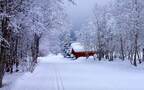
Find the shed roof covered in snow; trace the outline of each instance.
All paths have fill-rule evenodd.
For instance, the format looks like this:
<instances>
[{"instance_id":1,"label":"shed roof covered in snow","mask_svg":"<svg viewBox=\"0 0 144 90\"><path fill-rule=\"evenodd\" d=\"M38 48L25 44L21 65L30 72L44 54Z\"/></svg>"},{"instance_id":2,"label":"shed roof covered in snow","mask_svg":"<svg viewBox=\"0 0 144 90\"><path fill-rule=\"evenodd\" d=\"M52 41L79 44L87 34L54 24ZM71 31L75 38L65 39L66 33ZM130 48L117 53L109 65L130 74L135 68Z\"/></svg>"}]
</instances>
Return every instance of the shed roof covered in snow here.
<instances>
[{"instance_id":1,"label":"shed roof covered in snow","mask_svg":"<svg viewBox=\"0 0 144 90\"><path fill-rule=\"evenodd\" d=\"M80 43L76 42L78 43L73 43L71 44L71 48L75 50L73 51L84 51L84 46Z\"/></svg>"}]
</instances>

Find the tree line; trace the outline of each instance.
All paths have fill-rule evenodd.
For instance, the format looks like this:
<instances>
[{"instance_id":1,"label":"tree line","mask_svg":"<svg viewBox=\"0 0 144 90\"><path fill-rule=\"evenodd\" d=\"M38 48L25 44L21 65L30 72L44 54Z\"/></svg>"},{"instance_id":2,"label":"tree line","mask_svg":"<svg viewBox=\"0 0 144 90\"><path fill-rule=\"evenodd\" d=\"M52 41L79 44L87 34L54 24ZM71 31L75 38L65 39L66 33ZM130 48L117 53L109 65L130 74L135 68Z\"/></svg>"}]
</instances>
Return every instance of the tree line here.
<instances>
[{"instance_id":1,"label":"tree line","mask_svg":"<svg viewBox=\"0 0 144 90\"><path fill-rule=\"evenodd\" d=\"M100 6L96 4L93 10L93 14L86 22L83 26L79 33L77 34L78 40L79 41L84 45L86 50L92 50L97 51L97 56L100 61L103 58L105 58L109 60L109 61L113 61L115 57L116 58L120 58L122 60L129 60L132 65L136 66L144 61L144 38L143 40L144 32L144 1L142 0L115 0L104 6Z\"/></svg>"},{"instance_id":2,"label":"tree line","mask_svg":"<svg viewBox=\"0 0 144 90\"><path fill-rule=\"evenodd\" d=\"M47 46L49 47L55 44L58 46L66 44L64 42L68 40L63 36L69 36L69 32L66 30L69 30L70 24L68 24L66 12L65 14L64 9L64 4L63 0L0 0L0 89L2 86L2 82L4 75L5 72L14 73L12 72L24 71L28 71L33 72L34 68L38 61L37 60L40 53L40 48L39 48L42 42L47 42L51 45ZM67 0L73 3L74 4L73 0ZM56 46L53 50L58 50ZM60 42L61 38L63 40L63 43ZM59 40L59 42L58 43L55 41ZM53 34L53 38L51 37ZM59 51L62 50L61 48ZM47 39L45 38L48 37Z\"/></svg>"}]
</instances>

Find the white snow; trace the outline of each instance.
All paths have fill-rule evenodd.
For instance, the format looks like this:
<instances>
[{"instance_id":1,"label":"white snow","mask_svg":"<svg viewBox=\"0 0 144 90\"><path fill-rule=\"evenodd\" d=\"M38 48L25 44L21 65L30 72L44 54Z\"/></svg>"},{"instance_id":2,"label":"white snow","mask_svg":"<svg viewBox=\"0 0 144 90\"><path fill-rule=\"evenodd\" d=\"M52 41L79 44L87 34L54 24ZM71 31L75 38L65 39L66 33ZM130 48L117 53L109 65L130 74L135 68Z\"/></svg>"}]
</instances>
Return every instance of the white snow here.
<instances>
[{"instance_id":1,"label":"white snow","mask_svg":"<svg viewBox=\"0 0 144 90\"><path fill-rule=\"evenodd\" d=\"M48 55L47 57L43 57L39 58L40 63L39 64L33 73L27 73L17 80L15 84L11 90L144 90L144 68L140 66L141 67L135 67L131 65L127 61L123 62L119 60L118 59L113 62L103 61L95 61L91 58L87 60L84 58L79 58L78 60L72 61L74 60L64 58L60 54L56 56L54 55Z\"/></svg>"},{"instance_id":2,"label":"white snow","mask_svg":"<svg viewBox=\"0 0 144 90\"><path fill-rule=\"evenodd\" d=\"M71 44L71 48L75 50L76 51L84 51L84 46L80 43L76 42Z\"/></svg>"},{"instance_id":3,"label":"white snow","mask_svg":"<svg viewBox=\"0 0 144 90\"><path fill-rule=\"evenodd\" d=\"M19 72L19 73L14 72L13 74L7 73L5 73L3 81L3 86L4 84L3 88L0 88L0 90L11 90L11 89L13 85L16 80L17 79L23 75L23 72Z\"/></svg>"}]
</instances>

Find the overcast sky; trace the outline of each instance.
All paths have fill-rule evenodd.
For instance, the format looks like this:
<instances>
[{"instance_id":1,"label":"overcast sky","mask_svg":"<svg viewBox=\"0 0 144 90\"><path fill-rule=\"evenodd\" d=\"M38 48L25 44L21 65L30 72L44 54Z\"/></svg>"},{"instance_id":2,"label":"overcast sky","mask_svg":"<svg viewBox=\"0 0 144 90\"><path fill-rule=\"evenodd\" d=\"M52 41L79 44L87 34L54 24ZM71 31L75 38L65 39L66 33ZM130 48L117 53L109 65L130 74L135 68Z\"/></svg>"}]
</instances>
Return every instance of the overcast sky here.
<instances>
[{"instance_id":1,"label":"overcast sky","mask_svg":"<svg viewBox=\"0 0 144 90\"><path fill-rule=\"evenodd\" d=\"M77 5L73 5L69 3L66 3L66 9L70 19L71 20L73 25L74 25L74 29L80 29L81 24L85 21L87 17L88 17L92 14L92 10L94 6L96 3L100 5L104 5L108 3L110 0L75 0L75 1Z\"/></svg>"}]
</instances>

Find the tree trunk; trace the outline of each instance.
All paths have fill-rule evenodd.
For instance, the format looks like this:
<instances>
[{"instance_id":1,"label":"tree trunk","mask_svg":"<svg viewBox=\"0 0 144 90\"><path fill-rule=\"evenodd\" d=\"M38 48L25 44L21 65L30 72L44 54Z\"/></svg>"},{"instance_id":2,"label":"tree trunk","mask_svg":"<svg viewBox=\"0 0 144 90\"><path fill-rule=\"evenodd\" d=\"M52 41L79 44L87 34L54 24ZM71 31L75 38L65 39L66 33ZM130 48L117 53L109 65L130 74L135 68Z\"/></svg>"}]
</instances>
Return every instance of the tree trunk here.
<instances>
[{"instance_id":1,"label":"tree trunk","mask_svg":"<svg viewBox=\"0 0 144 90\"><path fill-rule=\"evenodd\" d=\"M144 47L142 50L142 60L140 61L144 62Z\"/></svg>"},{"instance_id":2,"label":"tree trunk","mask_svg":"<svg viewBox=\"0 0 144 90\"><path fill-rule=\"evenodd\" d=\"M2 83L4 72L4 66L2 62L0 60L0 89L2 87Z\"/></svg>"},{"instance_id":3,"label":"tree trunk","mask_svg":"<svg viewBox=\"0 0 144 90\"><path fill-rule=\"evenodd\" d=\"M32 63L35 64L37 63L37 59L39 55L39 44L41 36L39 36L36 34L34 34L34 38L31 49L32 55L33 60ZM33 66L34 66L34 65L33 64Z\"/></svg>"},{"instance_id":4,"label":"tree trunk","mask_svg":"<svg viewBox=\"0 0 144 90\"><path fill-rule=\"evenodd\" d=\"M110 55L109 61L113 61L113 52L111 50Z\"/></svg>"},{"instance_id":5,"label":"tree trunk","mask_svg":"<svg viewBox=\"0 0 144 90\"><path fill-rule=\"evenodd\" d=\"M124 60L125 59L124 52L123 40L121 36L120 40L121 46L121 54L120 59Z\"/></svg>"},{"instance_id":6,"label":"tree trunk","mask_svg":"<svg viewBox=\"0 0 144 90\"><path fill-rule=\"evenodd\" d=\"M105 58L108 59L109 59L109 53L108 49L105 53Z\"/></svg>"},{"instance_id":7,"label":"tree trunk","mask_svg":"<svg viewBox=\"0 0 144 90\"><path fill-rule=\"evenodd\" d=\"M137 66L137 58L138 46L137 47L138 39L138 35L136 33L135 37L135 41L134 54L134 64L133 62L134 66Z\"/></svg>"},{"instance_id":8,"label":"tree trunk","mask_svg":"<svg viewBox=\"0 0 144 90\"><path fill-rule=\"evenodd\" d=\"M5 47L2 45L4 45L4 41L2 41L1 44L0 59L0 89L2 86L2 82L4 74L4 67L5 55Z\"/></svg>"},{"instance_id":9,"label":"tree trunk","mask_svg":"<svg viewBox=\"0 0 144 90\"><path fill-rule=\"evenodd\" d=\"M100 51L99 49L98 53L97 57L98 55L98 60L101 61L102 55L101 49Z\"/></svg>"},{"instance_id":10,"label":"tree trunk","mask_svg":"<svg viewBox=\"0 0 144 90\"><path fill-rule=\"evenodd\" d=\"M137 53L139 64L141 64L142 63L138 50Z\"/></svg>"},{"instance_id":11,"label":"tree trunk","mask_svg":"<svg viewBox=\"0 0 144 90\"><path fill-rule=\"evenodd\" d=\"M143 53L142 58L143 63L144 61L144 47L142 53Z\"/></svg>"},{"instance_id":12,"label":"tree trunk","mask_svg":"<svg viewBox=\"0 0 144 90\"><path fill-rule=\"evenodd\" d=\"M2 75L0 75L0 89L2 86L2 77L3 79ZM1 64L0 67L1 69ZM0 73L1 74L1 71Z\"/></svg>"},{"instance_id":13,"label":"tree trunk","mask_svg":"<svg viewBox=\"0 0 144 90\"><path fill-rule=\"evenodd\" d=\"M18 42L18 37L16 37L15 49L14 53L15 55L14 59L15 59L16 68L16 72L18 72L19 71L18 66L19 66L19 62L17 54Z\"/></svg>"},{"instance_id":14,"label":"tree trunk","mask_svg":"<svg viewBox=\"0 0 144 90\"><path fill-rule=\"evenodd\" d=\"M2 82L4 74L4 59L5 61L4 57L5 53L5 48L3 47L4 41L2 41L1 43L2 47L1 45L0 58L0 89L2 86Z\"/></svg>"},{"instance_id":15,"label":"tree trunk","mask_svg":"<svg viewBox=\"0 0 144 90\"><path fill-rule=\"evenodd\" d=\"M5 61L6 48L8 47L6 42L3 40L2 39L1 45L0 58L0 87L2 87L2 82L4 74L4 63L6 60ZM2 32L1 30L2 34L2 36L6 41L7 36L8 37L7 33L8 34L7 30L8 24L8 20L10 20L6 17L5 16L2 20L2 25L1 23L2 27L1 25L2 29Z\"/></svg>"}]
</instances>

